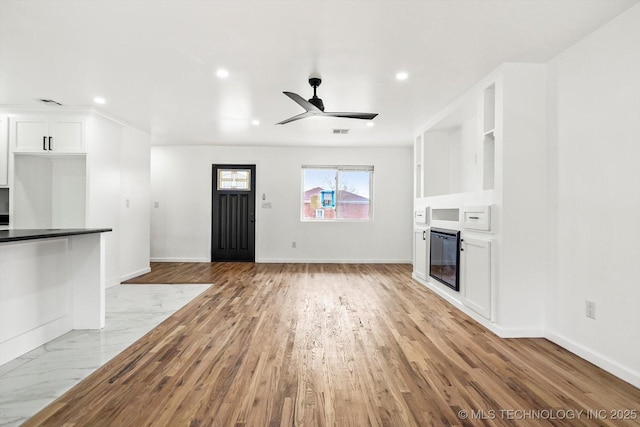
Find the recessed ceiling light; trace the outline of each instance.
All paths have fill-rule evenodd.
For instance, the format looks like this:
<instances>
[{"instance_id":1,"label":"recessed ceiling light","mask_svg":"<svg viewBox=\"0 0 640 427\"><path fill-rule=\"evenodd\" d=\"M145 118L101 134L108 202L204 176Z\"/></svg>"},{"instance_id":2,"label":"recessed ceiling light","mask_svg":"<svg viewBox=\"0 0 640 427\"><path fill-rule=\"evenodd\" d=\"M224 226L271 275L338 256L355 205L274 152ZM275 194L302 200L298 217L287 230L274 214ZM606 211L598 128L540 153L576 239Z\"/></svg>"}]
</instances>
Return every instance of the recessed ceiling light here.
<instances>
[{"instance_id":1,"label":"recessed ceiling light","mask_svg":"<svg viewBox=\"0 0 640 427\"><path fill-rule=\"evenodd\" d=\"M229 73L227 70L223 69L218 69L216 73L217 77L221 78L222 79L226 79L228 76L229 78Z\"/></svg>"},{"instance_id":2,"label":"recessed ceiling light","mask_svg":"<svg viewBox=\"0 0 640 427\"><path fill-rule=\"evenodd\" d=\"M366 125L367 127L371 127L375 126L375 123L370 121L366 123Z\"/></svg>"},{"instance_id":3,"label":"recessed ceiling light","mask_svg":"<svg viewBox=\"0 0 640 427\"><path fill-rule=\"evenodd\" d=\"M102 105L106 103L106 100L104 98L100 97L95 97L94 100L95 103L98 104Z\"/></svg>"},{"instance_id":4,"label":"recessed ceiling light","mask_svg":"<svg viewBox=\"0 0 640 427\"><path fill-rule=\"evenodd\" d=\"M400 81L402 81L407 80L408 76L408 73L403 71L396 73L396 79Z\"/></svg>"},{"instance_id":5,"label":"recessed ceiling light","mask_svg":"<svg viewBox=\"0 0 640 427\"><path fill-rule=\"evenodd\" d=\"M256 119L252 120L251 124L255 126L258 126L260 123L260 121Z\"/></svg>"}]
</instances>

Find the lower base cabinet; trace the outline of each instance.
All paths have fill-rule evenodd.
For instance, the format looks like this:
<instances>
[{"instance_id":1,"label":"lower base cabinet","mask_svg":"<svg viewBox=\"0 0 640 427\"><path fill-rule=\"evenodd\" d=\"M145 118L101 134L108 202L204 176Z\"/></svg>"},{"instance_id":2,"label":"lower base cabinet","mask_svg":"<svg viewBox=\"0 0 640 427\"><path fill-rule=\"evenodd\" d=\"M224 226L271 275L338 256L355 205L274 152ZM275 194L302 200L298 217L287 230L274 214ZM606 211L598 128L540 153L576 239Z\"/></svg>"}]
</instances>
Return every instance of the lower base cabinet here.
<instances>
[{"instance_id":1,"label":"lower base cabinet","mask_svg":"<svg viewBox=\"0 0 640 427\"><path fill-rule=\"evenodd\" d=\"M416 277L427 281L428 273L428 255L429 233L429 228L416 228L414 231L414 255L413 272Z\"/></svg>"},{"instance_id":2,"label":"lower base cabinet","mask_svg":"<svg viewBox=\"0 0 640 427\"><path fill-rule=\"evenodd\" d=\"M470 308L487 319L491 320L491 240L467 237L465 236L462 241L462 257L461 255L463 304Z\"/></svg>"}]
</instances>

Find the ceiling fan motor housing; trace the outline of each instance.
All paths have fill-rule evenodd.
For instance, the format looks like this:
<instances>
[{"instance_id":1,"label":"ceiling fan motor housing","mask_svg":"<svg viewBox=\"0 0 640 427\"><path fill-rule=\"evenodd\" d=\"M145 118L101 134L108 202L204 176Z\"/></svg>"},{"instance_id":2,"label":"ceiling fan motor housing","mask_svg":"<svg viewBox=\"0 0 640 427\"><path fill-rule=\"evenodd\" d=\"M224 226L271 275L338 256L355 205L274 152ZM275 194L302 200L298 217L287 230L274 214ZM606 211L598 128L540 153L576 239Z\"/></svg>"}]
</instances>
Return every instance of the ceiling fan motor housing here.
<instances>
[{"instance_id":1,"label":"ceiling fan motor housing","mask_svg":"<svg viewBox=\"0 0 640 427\"><path fill-rule=\"evenodd\" d=\"M308 101L319 109L324 112L324 107L322 99L321 99L314 95L315 96L308 100Z\"/></svg>"}]
</instances>

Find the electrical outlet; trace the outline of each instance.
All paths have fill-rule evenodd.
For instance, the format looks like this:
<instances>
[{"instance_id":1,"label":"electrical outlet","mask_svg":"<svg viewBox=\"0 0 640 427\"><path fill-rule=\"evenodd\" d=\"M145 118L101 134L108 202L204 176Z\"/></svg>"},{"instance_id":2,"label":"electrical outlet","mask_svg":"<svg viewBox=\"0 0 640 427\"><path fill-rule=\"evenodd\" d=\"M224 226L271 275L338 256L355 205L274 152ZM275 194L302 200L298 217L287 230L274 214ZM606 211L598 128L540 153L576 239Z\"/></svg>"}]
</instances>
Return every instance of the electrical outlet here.
<instances>
[{"instance_id":1,"label":"electrical outlet","mask_svg":"<svg viewBox=\"0 0 640 427\"><path fill-rule=\"evenodd\" d=\"M595 302L587 300L586 303L586 317L590 318L595 320L596 316L595 309Z\"/></svg>"},{"instance_id":2,"label":"electrical outlet","mask_svg":"<svg viewBox=\"0 0 640 427\"><path fill-rule=\"evenodd\" d=\"M297 244L296 241L292 241L292 248L297 248Z\"/></svg>"}]
</instances>

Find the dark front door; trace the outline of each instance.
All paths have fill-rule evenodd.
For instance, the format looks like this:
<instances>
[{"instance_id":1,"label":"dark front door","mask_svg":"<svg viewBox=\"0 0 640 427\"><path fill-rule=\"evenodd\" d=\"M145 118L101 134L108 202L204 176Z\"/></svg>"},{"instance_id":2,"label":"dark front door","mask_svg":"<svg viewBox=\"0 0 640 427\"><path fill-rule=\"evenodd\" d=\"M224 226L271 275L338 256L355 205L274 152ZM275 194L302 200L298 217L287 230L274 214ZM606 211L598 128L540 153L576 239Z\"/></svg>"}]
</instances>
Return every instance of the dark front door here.
<instances>
[{"instance_id":1,"label":"dark front door","mask_svg":"<svg viewBox=\"0 0 640 427\"><path fill-rule=\"evenodd\" d=\"M213 165L212 172L212 228L211 261L255 261L255 165Z\"/></svg>"}]
</instances>

